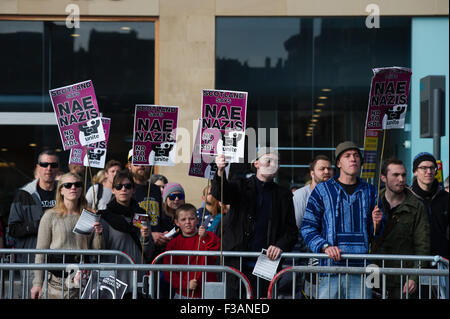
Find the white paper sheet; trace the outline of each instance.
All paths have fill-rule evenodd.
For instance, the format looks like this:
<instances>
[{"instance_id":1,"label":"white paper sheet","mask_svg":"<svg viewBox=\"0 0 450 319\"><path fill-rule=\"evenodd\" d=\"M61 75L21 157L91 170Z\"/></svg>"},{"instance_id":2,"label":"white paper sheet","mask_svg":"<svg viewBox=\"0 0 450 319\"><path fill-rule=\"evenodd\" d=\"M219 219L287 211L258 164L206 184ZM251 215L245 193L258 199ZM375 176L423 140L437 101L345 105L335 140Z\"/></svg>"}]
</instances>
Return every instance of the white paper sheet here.
<instances>
[{"instance_id":1,"label":"white paper sheet","mask_svg":"<svg viewBox=\"0 0 450 319\"><path fill-rule=\"evenodd\" d=\"M74 233L85 235L91 234L94 228L94 223L99 221L100 219L100 215L95 214L87 210L83 209L83 210L73 230Z\"/></svg>"},{"instance_id":2,"label":"white paper sheet","mask_svg":"<svg viewBox=\"0 0 450 319\"><path fill-rule=\"evenodd\" d=\"M252 274L259 277L269 281L271 281L275 275L277 271L278 266L281 259L281 257L280 257L274 261L269 259L266 254L267 250L266 249L262 249L262 251L258 258Z\"/></svg>"}]
</instances>

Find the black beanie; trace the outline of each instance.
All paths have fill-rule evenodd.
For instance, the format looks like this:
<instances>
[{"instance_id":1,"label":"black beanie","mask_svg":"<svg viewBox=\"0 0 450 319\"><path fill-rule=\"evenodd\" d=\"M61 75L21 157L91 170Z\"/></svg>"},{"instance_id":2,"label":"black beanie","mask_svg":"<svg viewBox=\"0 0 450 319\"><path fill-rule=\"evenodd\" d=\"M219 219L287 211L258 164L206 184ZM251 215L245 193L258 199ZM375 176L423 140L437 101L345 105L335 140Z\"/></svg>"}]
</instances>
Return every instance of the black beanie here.
<instances>
[{"instance_id":1,"label":"black beanie","mask_svg":"<svg viewBox=\"0 0 450 319\"><path fill-rule=\"evenodd\" d=\"M437 167L437 165L435 157L431 154L427 152L423 152L416 155L413 161L413 172L415 172L422 161L430 161L434 163L435 167Z\"/></svg>"}]
</instances>

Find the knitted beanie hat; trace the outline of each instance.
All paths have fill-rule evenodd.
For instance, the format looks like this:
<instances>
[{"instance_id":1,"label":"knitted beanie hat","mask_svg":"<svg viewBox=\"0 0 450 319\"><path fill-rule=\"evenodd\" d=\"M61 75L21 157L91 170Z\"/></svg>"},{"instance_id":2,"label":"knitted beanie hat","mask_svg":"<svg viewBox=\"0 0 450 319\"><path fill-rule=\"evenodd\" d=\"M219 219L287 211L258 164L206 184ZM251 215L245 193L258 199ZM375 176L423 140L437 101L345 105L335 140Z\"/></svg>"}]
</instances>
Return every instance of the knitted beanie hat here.
<instances>
[{"instance_id":1,"label":"knitted beanie hat","mask_svg":"<svg viewBox=\"0 0 450 319\"><path fill-rule=\"evenodd\" d=\"M174 192L180 192L184 194L184 190L182 186L179 184L170 182L165 185L163 193L163 202L165 202L168 195L169 195Z\"/></svg>"},{"instance_id":2,"label":"knitted beanie hat","mask_svg":"<svg viewBox=\"0 0 450 319\"><path fill-rule=\"evenodd\" d=\"M429 161L433 162L434 166L437 167L437 165L435 157L431 154L427 152L421 152L414 157L413 164L413 172L415 172L422 161Z\"/></svg>"}]
</instances>

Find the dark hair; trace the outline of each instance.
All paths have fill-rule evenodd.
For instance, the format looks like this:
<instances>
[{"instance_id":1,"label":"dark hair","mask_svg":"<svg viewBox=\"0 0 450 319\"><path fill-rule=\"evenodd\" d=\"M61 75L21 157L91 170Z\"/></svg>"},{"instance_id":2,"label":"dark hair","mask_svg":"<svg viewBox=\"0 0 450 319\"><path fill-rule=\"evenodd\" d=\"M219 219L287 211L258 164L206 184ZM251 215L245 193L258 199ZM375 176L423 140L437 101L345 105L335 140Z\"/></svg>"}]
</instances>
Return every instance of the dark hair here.
<instances>
[{"instance_id":1,"label":"dark hair","mask_svg":"<svg viewBox=\"0 0 450 319\"><path fill-rule=\"evenodd\" d=\"M187 203L183 204L175 211L175 218L173 219L178 219L179 213L179 212L184 211L188 211L192 212L196 217L197 215L197 210L195 206L191 204Z\"/></svg>"},{"instance_id":2,"label":"dark hair","mask_svg":"<svg viewBox=\"0 0 450 319\"><path fill-rule=\"evenodd\" d=\"M389 165L393 164L398 165L403 165L404 167L404 163L400 159L396 158L390 158L386 160L385 160L382 165L381 170L381 175L383 176L387 176L388 168Z\"/></svg>"},{"instance_id":3,"label":"dark hair","mask_svg":"<svg viewBox=\"0 0 450 319\"><path fill-rule=\"evenodd\" d=\"M320 154L321 155L317 155L312 162L311 161L309 168L310 166L310 171L313 171L315 167L315 166L319 160L322 160L327 161L331 163L331 161L327 156Z\"/></svg>"},{"instance_id":4,"label":"dark hair","mask_svg":"<svg viewBox=\"0 0 450 319\"><path fill-rule=\"evenodd\" d=\"M119 184L122 180L127 179L129 179L131 184L134 189L135 185L132 173L127 169L123 169L123 170L118 171L114 177L113 182L113 186Z\"/></svg>"},{"instance_id":5,"label":"dark hair","mask_svg":"<svg viewBox=\"0 0 450 319\"><path fill-rule=\"evenodd\" d=\"M159 180L160 180L165 184L169 183L168 182L168 179L163 175L158 174L154 174L151 176L150 183L153 184Z\"/></svg>"},{"instance_id":6,"label":"dark hair","mask_svg":"<svg viewBox=\"0 0 450 319\"><path fill-rule=\"evenodd\" d=\"M111 167L115 166L119 166L122 170L122 166L121 162L120 162L116 160L108 160L110 161L106 162L105 167L105 171L108 171Z\"/></svg>"},{"instance_id":7,"label":"dark hair","mask_svg":"<svg viewBox=\"0 0 450 319\"><path fill-rule=\"evenodd\" d=\"M41 160L41 158L43 155L54 156L57 158L58 164L59 162L59 157L56 151L51 149L47 149L40 152L37 159L37 163L39 163Z\"/></svg>"}]
</instances>

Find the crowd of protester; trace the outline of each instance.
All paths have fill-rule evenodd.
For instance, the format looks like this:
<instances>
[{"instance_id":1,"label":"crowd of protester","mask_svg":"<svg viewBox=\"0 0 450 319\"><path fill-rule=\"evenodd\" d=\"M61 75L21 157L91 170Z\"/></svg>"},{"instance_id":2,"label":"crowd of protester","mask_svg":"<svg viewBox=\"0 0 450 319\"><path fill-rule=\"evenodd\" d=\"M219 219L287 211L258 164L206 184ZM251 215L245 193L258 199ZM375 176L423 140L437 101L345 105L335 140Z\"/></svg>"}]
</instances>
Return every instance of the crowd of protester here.
<instances>
[{"instance_id":1,"label":"crowd of protester","mask_svg":"<svg viewBox=\"0 0 450 319\"><path fill-rule=\"evenodd\" d=\"M132 165L130 150L125 165L113 159L86 185L83 166L71 165L69 173L60 175L60 163L57 153L44 150L37 159L34 180L18 190L11 205L8 223L8 235L13 241L13 248L64 249L108 249L124 251L137 263L151 263L154 258L166 250L219 250L221 239L224 251L265 252L269 260L277 260L283 252L325 253L330 259L320 259L320 265L343 266L363 266L363 260L343 261L342 254L379 254L438 255L449 259L448 177L444 188L436 179L437 163L432 153L418 153L413 160L414 180L409 187L406 182L406 167L400 159L390 158L383 162L380 174L384 186L381 190L360 178L363 156L359 148L353 142L347 141L337 145L333 160L323 155L316 156L309 166L310 181L303 186L296 185L289 190L275 182L279 168L280 155L277 149L266 147L260 148L252 162L254 172L251 176L230 178L226 174L225 168L228 164L224 155L217 156L215 162L217 169L213 179L199 194L204 202L201 207L193 206L185 195L184 187L175 181L169 181L164 175L154 174L150 166ZM347 281L340 281L337 276L319 276L317 298L338 298L338 290L342 298L371 298L376 292L361 284L361 275L350 275ZM163 297L201 297L201 273L172 273L171 277L166 272L160 276ZM418 276L412 276L400 283L400 277L388 276L386 287L388 298L400 298L406 294L415 297L418 292ZM225 264L241 269L250 282L253 289L259 288L259 297L266 297L269 281L257 279L252 273L256 259L247 259L227 258ZM71 231L84 208L101 215L91 235L76 234ZM43 293L43 271L35 271L30 279L31 298L40 298ZM61 275L49 272L48 298L61 298ZM239 281L229 275L226 280L227 296L235 299L239 296ZM185 256L173 258L172 263L185 264L206 264L204 259ZM74 288L66 298L78 297L79 281L65 283ZM131 283L130 272L118 272L117 277L124 282ZM148 217L145 222L136 223L135 214ZM217 281L217 276L207 273L206 281ZM41 263L45 261L39 253L32 262ZM406 262L403 267L418 267L417 262ZM399 261L393 261L384 266L399 267ZM207 264L217 264L217 258L208 258ZM19 255L14 262L28 262ZM5 228L0 226L0 235L4 236ZM131 295L130 284L124 296Z\"/></svg>"}]
</instances>

